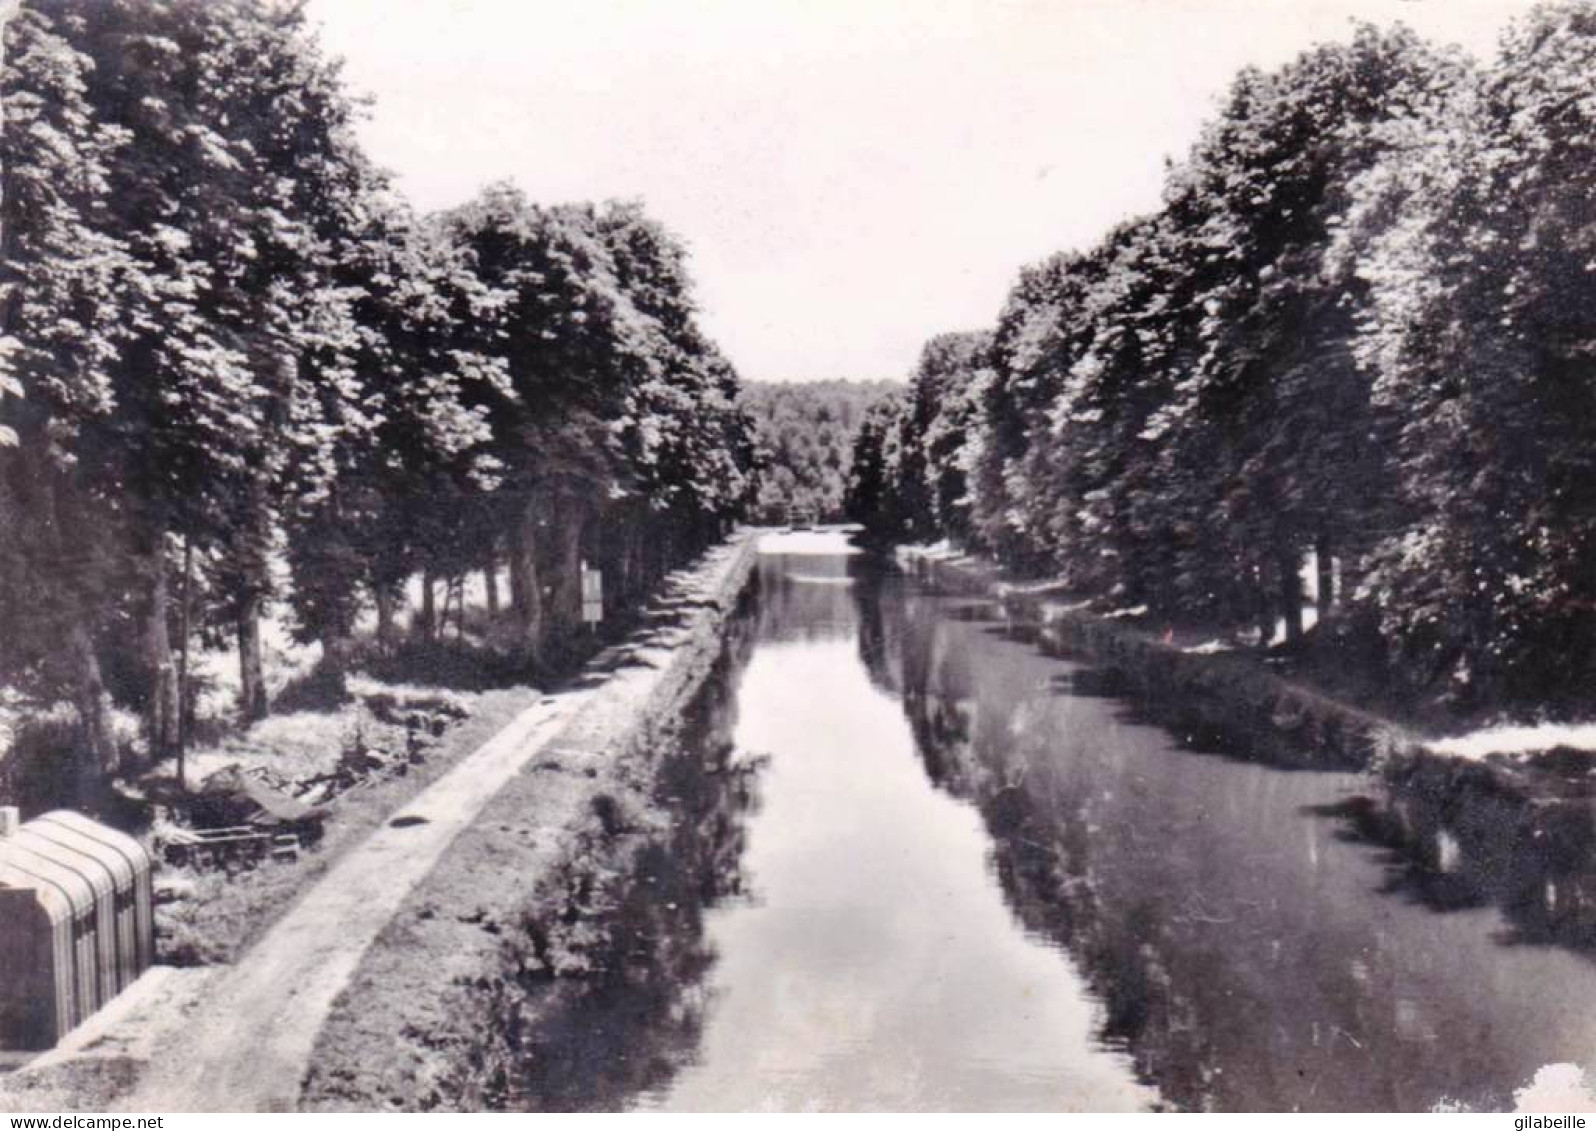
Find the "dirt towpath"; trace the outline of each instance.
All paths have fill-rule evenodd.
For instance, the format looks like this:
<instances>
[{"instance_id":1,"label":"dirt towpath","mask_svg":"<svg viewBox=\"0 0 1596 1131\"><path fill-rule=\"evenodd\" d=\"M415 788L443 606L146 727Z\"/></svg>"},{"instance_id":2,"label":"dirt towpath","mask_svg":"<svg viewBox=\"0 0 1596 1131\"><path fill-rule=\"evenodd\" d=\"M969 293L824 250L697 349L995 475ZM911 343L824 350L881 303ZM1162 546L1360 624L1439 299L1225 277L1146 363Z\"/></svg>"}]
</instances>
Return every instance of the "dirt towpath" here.
<instances>
[{"instance_id":1,"label":"dirt towpath","mask_svg":"<svg viewBox=\"0 0 1596 1131\"><path fill-rule=\"evenodd\" d=\"M345 853L233 966L207 973L196 998L154 1028L126 1058L136 1081L111 1102L112 1109L140 1112L296 1111L313 1058L334 1009L398 912L428 882L454 885L456 876L438 865L472 839L496 800L525 809L525 819L539 821L541 838L556 840L602 777L597 767L606 761L600 735L634 729L645 721L654 689L688 678L695 652L686 645L721 623L704 610L733 601L753 561L756 533L744 530L664 582L642 629L597 656L571 688L543 698L390 816L385 824ZM538 777L535 791L545 804L529 804L511 783L526 783L529 764L553 752L589 790L550 790ZM418 951L407 955L410 966L425 963L428 969L405 972L425 985L447 976L441 963ZM398 1025L384 1031L385 1048L397 1039ZM532 881L517 874L515 885Z\"/></svg>"},{"instance_id":2,"label":"dirt towpath","mask_svg":"<svg viewBox=\"0 0 1596 1131\"><path fill-rule=\"evenodd\" d=\"M516 775L593 691L579 690L551 696L523 712L512 724L402 808L388 823L351 851L258 941L242 962L216 978L188 1026L158 1050L142 1082L122 1106L135 1111L293 1111L312 1049L328 1011L365 952L407 896L508 779Z\"/></svg>"}]
</instances>

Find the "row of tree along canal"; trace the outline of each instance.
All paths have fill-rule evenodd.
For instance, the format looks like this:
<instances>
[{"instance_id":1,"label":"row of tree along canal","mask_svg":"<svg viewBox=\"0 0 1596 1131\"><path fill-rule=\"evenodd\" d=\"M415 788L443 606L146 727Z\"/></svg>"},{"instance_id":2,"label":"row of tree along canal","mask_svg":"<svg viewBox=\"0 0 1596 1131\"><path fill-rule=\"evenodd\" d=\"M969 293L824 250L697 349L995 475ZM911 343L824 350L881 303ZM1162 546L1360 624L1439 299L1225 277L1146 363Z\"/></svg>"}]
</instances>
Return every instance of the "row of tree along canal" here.
<instances>
[{"instance_id":1,"label":"row of tree along canal","mask_svg":"<svg viewBox=\"0 0 1596 1131\"><path fill-rule=\"evenodd\" d=\"M1362 691L1469 713L1520 704L1575 712L1588 704L1596 650L1591 344L1596 338L1596 276L1589 259L1594 109L1586 95L1596 59L1596 5L1576 0L1539 6L1511 25L1489 65L1428 45L1406 30L1359 29L1349 42L1318 46L1276 71L1244 70L1184 161L1170 166L1162 210L1121 224L1090 250L1057 254L1022 271L993 330L934 338L903 396L866 419L854 455L850 511L884 538L953 539L1027 573L1061 577L1080 591L1168 620L1251 627L1263 638L1320 644L1320 675L1359 672ZM1303 565L1314 560L1320 630L1309 635Z\"/></svg>"},{"instance_id":2,"label":"row of tree along canal","mask_svg":"<svg viewBox=\"0 0 1596 1131\"><path fill-rule=\"evenodd\" d=\"M327 680L339 684L363 607L376 610L378 651L392 651L407 578L425 576L416 634L435 638L448 611L435 589L474 570L488 570L490 602L505 561L513 626L500 642L521 674L557 668L581 627L581 563L602 567L611 610L631 608L665 571L724 532L753 489L754 440L732 367L696 323L682 246L634 204L538 207L504 184L443 215L417 217L355 142L356 105L299 6L252 0L165 4L30 0L5 24L0 404L0 683L34 702L75 704L79 778L91 793L103 778L170 754L185 741L188 641L237 639L245 722L267 711L260 624L272 604L286 604L296 634L322 643ZM112 735L113 700L143 716L142 737L130 746Z\"/></svg>"}]
</instances>

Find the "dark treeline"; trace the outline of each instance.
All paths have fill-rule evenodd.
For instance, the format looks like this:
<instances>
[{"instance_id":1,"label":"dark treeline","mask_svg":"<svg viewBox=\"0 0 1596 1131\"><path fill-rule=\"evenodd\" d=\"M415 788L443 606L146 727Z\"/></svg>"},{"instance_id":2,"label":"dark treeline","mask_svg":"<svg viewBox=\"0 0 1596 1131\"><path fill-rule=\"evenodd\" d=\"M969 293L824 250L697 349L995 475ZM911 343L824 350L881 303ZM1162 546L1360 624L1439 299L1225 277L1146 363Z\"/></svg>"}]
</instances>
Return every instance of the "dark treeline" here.
<instances>
[{"instance_id":1,"label":"dark treeline","mask_svg":"<svg viewBox=\"0 0 1596 1131\"><path fill-rule=\"evenodd\" d=\"M931 341L905 395L869 418L859 437L849 498L853 513L886 537L951 538L1034 575L1060 575L1079 590L1168 619L1254 625L1271 638L1280 618L1293 645L1304 640L1304 572L1317 583L1320 623L1314 639L1461 710L1517 701L1568 707L1596 672L1596 119L1596 7L1582 1L1537 7L1508 30L1490 66L1427 44L1405 29L1360 28L1350 44L1318 46L1275 72L1243 71L1185 160L1169 168L1162 210L1120 225L1089 251L1056 255L1023 271L993 329Z\"/></svg>"},{"instance_id":2,"label":"dark treeline","mask_svg":"<svg viewBox=\"0 0 1596 1131\"><path fill-rule=\"evenodd\" d=\"M856 432L868 409L902 386L898 382L828 380L811 382L751 382L744 387L743 401L756 423L763 467L752 517L755 522L778 524L796 520L838 522L844 519L844 501Z\"/></svg>"},{"instance_id":3,"label":"dark treeline","mask_svg":"<svg viewBox=\"0 0 1596 1131\"><path fill-rule=\"evenodd\" d=\"M426 577L416 633L436 634L435 586L505 564L523 669L534 674L558 663L581 618L580 562L601 565L611 608L634 604L667 569L721 534L751 496L754 440L733 369L696 324L682 246L633 204L540 207L501 184L443 216L417 217L355 144L356 105L308 29L302 3L272 0L25 0L5 29L0 385L0 684L76 705L81 777L88 784L173 750L182 725L179 699L188 640L202 631L234 639L240 655L245 720L265 712L259 623L270 603L284 601L302 638L322 642L324 674L340 682L358 614L374 607L382 646L391 646L407 578ZM130 753L113 742L108 716L113 696L143 714L146 741Z\"/></svg>"}]
</instances>

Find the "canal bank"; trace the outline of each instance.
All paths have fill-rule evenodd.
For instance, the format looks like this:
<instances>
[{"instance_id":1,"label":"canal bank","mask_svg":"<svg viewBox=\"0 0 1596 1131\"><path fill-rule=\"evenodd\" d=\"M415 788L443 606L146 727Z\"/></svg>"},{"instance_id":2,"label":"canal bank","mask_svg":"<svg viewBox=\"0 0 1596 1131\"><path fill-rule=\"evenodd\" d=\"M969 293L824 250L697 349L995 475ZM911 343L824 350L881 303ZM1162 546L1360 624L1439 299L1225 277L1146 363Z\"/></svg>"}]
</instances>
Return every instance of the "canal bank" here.
<instances>
[{"instance_id":1,"label":"canal bank","mask_svg":"<svg viewBox=\"0 0 1596 1131\"><path fill-rule=\"evenodd\" d=\"M756 561L759 535L745 531L694 568L670 578L644 630L594 659L576 686L590 698L496 795L401 906L364 956L317 1035L298 1102L302 1110L476 1110L503 1106L504 1069L521 1026L526 984L583 972L601 960L612 940L615 882L667 826L651 799L706 680L726 651L725 633Z\"/></svg>"},{"instance_id":2,"label":"canal bank","mask_svg":"<svg viewBox=\"0 0 1596 1131\"><path fill-rule=\"evenodd\" d=\"M990 561L917 547L899 547L893 555L898 567L935 590L993 600L1009 620L1051 654L1083 658L1103 691L1133 699L1147 716L1190 746L1218 745L1264 763L1290 768L1356 771L1366 776L1368 791L1346 802L1339 814L1358 836L1403 855L1412 871L1408 881L1454 907L1491 902L1511 918L1526 941L1560 943L1584 949L1596 947L1596 755L1558 748L1528 754L1464 756L1438 751L1416 731L1282 677L1249 655L1179 648L1121 620L1096 614L1045 589L1015 585Z\"/></svg>"}]
</instances>

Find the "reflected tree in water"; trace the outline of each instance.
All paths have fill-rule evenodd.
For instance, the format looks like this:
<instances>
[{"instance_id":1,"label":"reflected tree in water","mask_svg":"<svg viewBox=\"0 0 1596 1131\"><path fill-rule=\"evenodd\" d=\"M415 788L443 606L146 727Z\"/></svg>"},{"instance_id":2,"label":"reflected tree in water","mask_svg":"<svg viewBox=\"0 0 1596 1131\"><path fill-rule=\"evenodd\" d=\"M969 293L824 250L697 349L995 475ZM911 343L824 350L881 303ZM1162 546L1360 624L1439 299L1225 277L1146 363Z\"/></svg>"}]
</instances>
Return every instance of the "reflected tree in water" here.
<instances>
[{"instance_id":1,"label":"reflected tree in water","mask_svg":"<svg viewBox=\"0 0 1596 1131\"><path fill-rule=\"evenodd\" d=\"M862 654L875 684L899 698L931 781L976 808L993 840L991 867L1015 916L1027 931L1066 950L1101 1004L1100 1040L1130 1053L1137 1072L1178 1109L1249 1110L1297 1105L1398 1110L1427 1107L1441 1096L1485 1109L1509 1100L1489 1037L1463 1040L1445 1056L1418 1040L1431 1023L1400 975L1406 961L1396 950L1412 940L1376 933L1374 952L1348 945L1357 933L1321 941L1312 927L1287 934L1319 905L1311 895L1259 889L1237 904L1234 879L1216 874L1226 861L1202 859L1177 831L1147 820L1157 802L1133 800L1149 789L1139 767L1113 751L1127 732L1146 736L1151 729L1133 709L1096 696L1091 715L1072 689L1079 669L1003 643L1015 635L997 618L983 625L966 603L933 597L903 579L856 587ZM1273 809L1266 790L1303 778L1226 759L1200 759L1254 791L1234 800L1260 816ZM1291 836L1334 839L1311 815L1296 812L1237 837L1261 851L1292 852ZM1110 749L1096 753L1071 738L1083 732ZM1193 758L1164 735L1168 757ZM1390 1056L1390 1068L1371 1073L1373 1055ZM1353 927L1323 923L1331 936ZM1223 819L1247 821L1242 811Z\"/></svg>"}]
</instances>

